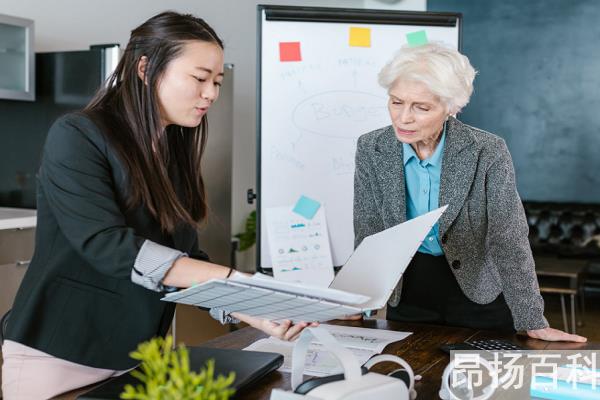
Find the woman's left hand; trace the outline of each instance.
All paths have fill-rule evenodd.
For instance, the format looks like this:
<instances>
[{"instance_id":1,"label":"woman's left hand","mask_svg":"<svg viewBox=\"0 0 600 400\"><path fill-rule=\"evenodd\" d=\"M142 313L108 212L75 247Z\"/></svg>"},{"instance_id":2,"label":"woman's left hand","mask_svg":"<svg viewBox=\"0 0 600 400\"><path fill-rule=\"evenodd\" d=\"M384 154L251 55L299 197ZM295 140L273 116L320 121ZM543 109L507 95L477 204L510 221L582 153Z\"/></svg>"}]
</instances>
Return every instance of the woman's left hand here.
<instances>
[{"instance_id":1,"label":"woman's left hand","mask_svg":"<svg viewBox=\"0 0 600 400\"><path fill-rule=\"evenodd\" d=\"M527 335L532 338L544 340L549 341L557 341L578 342L580 343L587 342L587 338L574 334L570 334L560 330L549 327L535 330L527 330Z\"/></svg>"},{"instance_id":2,"label":"woman's left hand","mask_svg":"<svg viewBox=\"0 0 600 400\"><path fill-rule=\"evenodd\" d=\"M319 325L318 322L306 323L308 322L302 322L295 324L288 320L285 320L281 322L274 322L266 319L248 316L248 315L237 313L232 313L231 316L244 322L251 326L279 339L287 341L293 341L299 336L304 328L309 327L314 327Z\"/></svg>"}]
</instances>

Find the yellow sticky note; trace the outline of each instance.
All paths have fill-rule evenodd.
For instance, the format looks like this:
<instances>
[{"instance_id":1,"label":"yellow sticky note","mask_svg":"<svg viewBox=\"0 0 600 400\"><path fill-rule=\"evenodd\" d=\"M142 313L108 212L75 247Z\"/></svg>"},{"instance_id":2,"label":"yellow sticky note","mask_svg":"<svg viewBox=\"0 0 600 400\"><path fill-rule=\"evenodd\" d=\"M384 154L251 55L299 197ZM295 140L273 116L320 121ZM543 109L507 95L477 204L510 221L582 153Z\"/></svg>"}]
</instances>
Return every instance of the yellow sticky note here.
<instances>
[{"instance_id":1,"label":"yellow sticky note","mask_svg":"<svg viewBox=\"0 0 600 400\"><path fill-rule=\"evenodd\" d=\"M371 47L371 29L369 28L350 27L349 38L349 45L353 47Z\"/></svg>"}]
</instances>

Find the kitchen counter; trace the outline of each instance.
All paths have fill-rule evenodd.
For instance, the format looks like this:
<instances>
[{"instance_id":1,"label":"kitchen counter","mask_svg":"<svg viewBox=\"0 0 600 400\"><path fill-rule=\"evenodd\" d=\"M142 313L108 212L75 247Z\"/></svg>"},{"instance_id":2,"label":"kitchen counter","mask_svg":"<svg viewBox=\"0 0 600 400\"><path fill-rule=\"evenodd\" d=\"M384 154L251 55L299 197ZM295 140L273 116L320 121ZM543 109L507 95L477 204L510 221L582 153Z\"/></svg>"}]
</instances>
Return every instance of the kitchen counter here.
<instances>
[{"instance_id":1,"label":"kitchen counter","mask_svg":"<svg viewBox=\"0 0 600 400\"><path fill-rule=\"evenodd\" d=\"M8 208L4 208L0 207L0 229L8 229L27 228L31 228L36 226L36 215L37 213L35 209Z\"/></svg>"}]
</instances>

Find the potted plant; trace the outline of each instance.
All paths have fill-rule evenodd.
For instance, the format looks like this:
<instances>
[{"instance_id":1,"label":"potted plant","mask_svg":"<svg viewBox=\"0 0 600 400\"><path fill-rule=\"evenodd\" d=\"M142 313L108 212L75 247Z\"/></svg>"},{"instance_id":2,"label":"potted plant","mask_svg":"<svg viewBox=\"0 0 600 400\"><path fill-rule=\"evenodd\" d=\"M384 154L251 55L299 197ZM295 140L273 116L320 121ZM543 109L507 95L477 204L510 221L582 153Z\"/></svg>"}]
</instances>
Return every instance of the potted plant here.
<instances>
[{"instance_id":1,"label":"potted plant","mask_svg":"<svg viewBox=\"0 0 600 400\"><path fill-rule=\"evenodd\" d=\"M247 216L245 223L245 230L241 233L239 233L234 236L237 240L237 246L236 250L241 253L247 252L246 253L239 265L242 266L241 270L248 271L254 271L255 265L255 252L251 251L256 242L256 228L257 220L256 211L254 210Z\"/></svg>"},{"instance_id":2,"label":"potted plant","mask_svg":"<svg viewBox=\"0 0 600 400\"><path fill-rule=\"evenodd\" d=\"M135 352L130 353L131 357L140 361L140 366L130 373L141 382L135 386L127 384L120 395L121 399L144 400L228 400L236 391L230 387L235 378L235 373L231 372L226 378L221 375L214 377L214 360L208 360L205 367L198 373L190 370L188 351L183 344L174 349L172 335L165 338L156 338L140 344Z\"/></svg>"}]
</instances>

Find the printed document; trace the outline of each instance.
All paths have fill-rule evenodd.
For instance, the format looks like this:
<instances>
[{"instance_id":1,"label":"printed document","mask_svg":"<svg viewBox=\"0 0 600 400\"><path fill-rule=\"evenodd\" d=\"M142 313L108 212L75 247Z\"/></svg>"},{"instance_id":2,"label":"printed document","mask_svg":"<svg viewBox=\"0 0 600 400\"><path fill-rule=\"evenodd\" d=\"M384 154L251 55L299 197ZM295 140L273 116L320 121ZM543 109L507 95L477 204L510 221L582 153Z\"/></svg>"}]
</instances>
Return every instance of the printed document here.
<instances>
[{"instance_id":1,"label":"printed document","mask_svg":"<svg viewBox=\"0 0 600 400\"><path fill-rule=\"evenodd\" d=\"M284 282L258 275L231 279L214 279L180 291L167 294L162 300L194 305L200 307L221 309L228 313L235 312L276 321L289 320L296 322L326 321L370 310L378 310L385 306L387 301L423 240L448 206L444 206L428 213L365 238L342 268L328 288L291 282Z\"/></svg>"},{"instance_id":2,"label":"printed document","mask_svg":"<svg viewBox=\"0 0 600 400\"><path fill-rule=\"evenodd\" d=\"M373 356L380 353L388 344L402 340L409 336L411 332L400 332L384 330L324 324L318 325L328 330L340 344L350 350L361 365ZM310 346L306 357L304 375L325 376L338 373L343 371L336 358L326 350L318 341L314 341ZM258 340L243 350L248 350L278 353L284 355L284 362L278 371L291 373L292 363L292 354L295 343L271 337L270 338Z\"/></svg>"},{"instance_id":3,"label":"printed document","mask_svg":"<svg viewBox=\"0 0 600 400\"><path fill-rule=\"evenodd\" d=\"M328 287L334 278L334 271L325 213L325 209L322 204L311 220L292 211L292 207L274 207L265 209L266 219L266 226L273 272L275 279L283 281L305 283L323 287Z\"/></svg>"}]
</instances>

